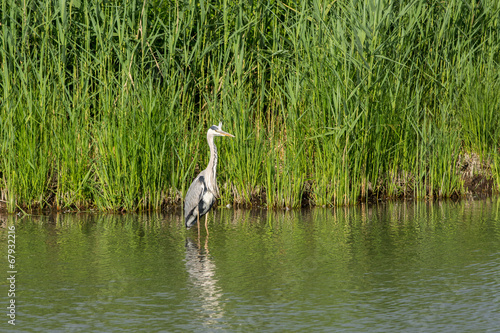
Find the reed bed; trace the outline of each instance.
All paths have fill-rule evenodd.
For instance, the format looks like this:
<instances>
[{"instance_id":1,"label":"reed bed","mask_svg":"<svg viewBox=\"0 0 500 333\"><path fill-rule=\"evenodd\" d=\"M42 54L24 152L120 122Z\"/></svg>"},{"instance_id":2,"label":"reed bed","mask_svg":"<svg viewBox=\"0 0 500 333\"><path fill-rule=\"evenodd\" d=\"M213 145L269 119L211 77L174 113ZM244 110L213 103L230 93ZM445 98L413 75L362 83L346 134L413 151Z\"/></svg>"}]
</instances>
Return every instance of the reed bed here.
<instances>
[{"instance_id":1,"label":"reed bed","mask_svg":"<svg viewBox=\"0 0 500 333\"><path fill-rule=\"evenodd\" d=\"M206 128L222 120L225 130L237 136L231 140L217 140L220 159L218 175L222 204L292 208L304 205L348 205L379 198L441 198L463 195L474 190L464 180L465 170L472 177L481 174L496 190L500 184L500 6L497 0L469 1L454 0L278 1L90 1L86 0L32 1L1 0L0 195L8 210L37 208L119 210L156 210L180 203L192 179L208 163ZM482 168L471 169L465 156L476 156Z\"/></svg>"}]
</instances>

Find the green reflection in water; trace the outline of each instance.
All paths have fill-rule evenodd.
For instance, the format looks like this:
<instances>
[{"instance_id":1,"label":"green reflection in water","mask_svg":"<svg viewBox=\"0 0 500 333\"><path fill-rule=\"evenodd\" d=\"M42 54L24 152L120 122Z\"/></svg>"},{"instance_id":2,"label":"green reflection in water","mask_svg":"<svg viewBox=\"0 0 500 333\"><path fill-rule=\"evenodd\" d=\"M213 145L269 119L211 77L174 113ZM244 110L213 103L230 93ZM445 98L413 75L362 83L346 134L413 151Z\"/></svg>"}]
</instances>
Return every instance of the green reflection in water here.
<instances>
[{"instance_id":1,"label":"green reflection in water","mask_svg":"<svg viewBox=\"0 0 500 333\"><path fill-rule=\"evenodd\" d=\"M500 272L500 254L499 199L434 203L391 203L379 206L282 212L238 210L218 210L211 217L209 238L203 231L199 240L196 230L185 231L180 215L61 215L19 218L14 216L2 216L3 226L15 224L17 241L17 328L21 331L137 331L321 331L413 331L494 330L499 326ZM1 228L2 250L6 254L6 228ZM7 267L6 258L2 256L0 267Z\"/></svg>"}]
</instances>

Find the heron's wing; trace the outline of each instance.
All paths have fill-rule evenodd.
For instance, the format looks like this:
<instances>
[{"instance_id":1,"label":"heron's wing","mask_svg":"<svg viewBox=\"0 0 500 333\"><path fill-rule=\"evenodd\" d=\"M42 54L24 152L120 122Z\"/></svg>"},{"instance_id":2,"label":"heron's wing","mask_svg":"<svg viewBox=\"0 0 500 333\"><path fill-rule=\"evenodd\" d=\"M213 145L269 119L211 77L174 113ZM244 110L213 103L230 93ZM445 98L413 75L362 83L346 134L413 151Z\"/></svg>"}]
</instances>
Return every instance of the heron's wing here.
<instances>
[{"instance_id":1,"label":"heron's wing","mask_svg":"<svg viewBox=\"0 0 500 333\"><path fill-rule=\"evenodd\" d=\"M200 175L198 175L190 186L186 194L184 201L184 213L186 218L191 214L192 214L194 209L197 208L199 203L202 199L205 188L204 176L200 172Z\"/></svg>"}]
</instances>

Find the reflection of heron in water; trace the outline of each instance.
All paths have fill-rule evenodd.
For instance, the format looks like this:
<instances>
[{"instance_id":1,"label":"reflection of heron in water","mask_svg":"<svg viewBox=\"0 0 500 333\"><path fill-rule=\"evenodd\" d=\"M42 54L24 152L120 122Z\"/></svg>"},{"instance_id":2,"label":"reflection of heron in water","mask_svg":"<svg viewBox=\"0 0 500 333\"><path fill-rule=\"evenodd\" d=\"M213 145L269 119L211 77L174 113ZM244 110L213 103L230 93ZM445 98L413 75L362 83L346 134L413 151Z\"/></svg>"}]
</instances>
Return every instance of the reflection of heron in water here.
<instances>
[{"instance_id":1,"label":"reflection of heron in water","mask_svg":"<svg viewBox=\"0 0 500 333\"><path fill-rule=\"evenodd\" d=\"M209 211L219 196L219 194L216 177L217 158L218 160L217 150L214 141L214 136L225 136L234 137L234 136L222 130L222 122L217 126L212 124L207 133L207 139L210 150L210 159L207 168L199 173L190 186L186 194L184 202L185 225L188 229L197 223L199 232L199 219ZM208 217L207 214L205 221L205 226L208 235L207 221Z\"/></svg>"},{"instance_id":2,"label":"reflection of heron in water","mask_svg":"<svg viewBox=\"0 0 500 333\"><path fill-rule=\"evenodd\" d=\"M222 293L220 289L217 285L217 280L215 277L215 265L210 258L208 254L208 238L205 239L205 247L202 249L188 237L185 244L186 250L185 264L189 277L190 284L199 300L195 302L201 304L201 308L206 325L212 326L217 324L217 320L223 317L224 313L221 302Z\"/></svg>"}]
</instances>

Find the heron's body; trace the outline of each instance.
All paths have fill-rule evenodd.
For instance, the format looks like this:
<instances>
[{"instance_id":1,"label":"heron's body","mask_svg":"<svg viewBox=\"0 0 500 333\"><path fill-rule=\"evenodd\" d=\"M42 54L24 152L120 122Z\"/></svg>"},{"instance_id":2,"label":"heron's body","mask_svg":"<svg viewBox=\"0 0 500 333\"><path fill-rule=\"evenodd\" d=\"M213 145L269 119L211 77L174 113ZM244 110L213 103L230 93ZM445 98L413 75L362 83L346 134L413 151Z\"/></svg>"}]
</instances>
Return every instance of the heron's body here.
<instances>
[{"instance_id":1,"label":"heron's body","mask_svg":"<svg viewBox=\"0 0 500 333\"><path fill-rule=\"evenodd\" d=\"M219 196L219 194L216 177L217 158L218 160L217 150L214 141L214 136L226 136L235 137L232 135L221 130L222 125L220 122L219 126L212 125L207 133L207 139L210 150L210 160L206 169L200 172L200 173L194 180L187 191L184 202L184 211L186 228L192 227L195 223L199 223L199 218L208 213L208 212L214 204Z\"/></svg>"},{"instance_id":2,"label":"heron's body","mask_svg":"<svg viewBox=\"0 0 500 333\"><path fill-rule=\"evenodd\" d=\"M205 182L205 178L203 174L206 170L204 170L197 176L193 182L188 190L185 200L185 224L187 228L189 228L196 224L199 218L205 215L209 211L216 201L218 197L217 194L210 190Z\"/></svg>"}]
</instances>

